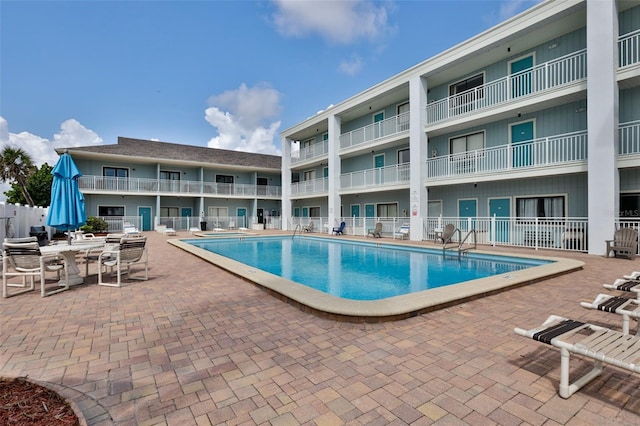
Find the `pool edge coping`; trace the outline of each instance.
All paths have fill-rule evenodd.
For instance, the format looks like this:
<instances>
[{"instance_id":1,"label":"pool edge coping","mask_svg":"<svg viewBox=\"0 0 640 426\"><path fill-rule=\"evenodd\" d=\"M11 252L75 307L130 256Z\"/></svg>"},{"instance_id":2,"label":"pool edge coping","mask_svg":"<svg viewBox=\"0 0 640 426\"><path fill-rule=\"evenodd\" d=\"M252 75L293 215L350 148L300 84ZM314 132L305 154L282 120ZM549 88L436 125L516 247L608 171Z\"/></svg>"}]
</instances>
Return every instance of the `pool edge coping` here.
<instances>
[{"instance_id":1,"label":"pool edge coping","mask_svg":"<svg viewBox=\"0 0 640 426\"><path fill-rule=\"evenodd\" d=\"M551 256L508 254L506 257L552 261L551 263L460 283L455 285L435 288L379 300L363 301L340 298L258 269L192 245L180 239L169 239L169 243L254 284L306 311L350 321L382 321L406 318L493 294L513 288L533 283L577 270L584 266L584 262L578 260ZM477 249L472 252L494 256L506 256ZM397 242L395 245L408 246ZM394 245L386 240L385 244Z\"/></svg>"}]
</instances>

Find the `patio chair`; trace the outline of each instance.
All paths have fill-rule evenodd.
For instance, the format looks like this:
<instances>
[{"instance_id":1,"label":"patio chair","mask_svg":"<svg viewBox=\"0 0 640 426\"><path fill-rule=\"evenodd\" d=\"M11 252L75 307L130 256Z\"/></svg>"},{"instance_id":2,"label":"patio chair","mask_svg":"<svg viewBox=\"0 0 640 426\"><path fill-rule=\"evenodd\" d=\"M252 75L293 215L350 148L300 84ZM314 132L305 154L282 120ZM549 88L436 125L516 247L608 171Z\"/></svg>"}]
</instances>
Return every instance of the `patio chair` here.
<instances>
[{"instance_id":1,"label":"patio chair","mask_svg":"<svg viewBox=\"0 0 640 426\"><path fill-rule=\"evenodd\" d=\"M176 231L172 228L165 225L156 225L156 231L164 235L168 235L173 236L177 235Z\"/></svg>"},{"instance_id":2,"label":"patio chair","mask_svg":"<svg viewBox=\"0 0 640 426\"><path fill-rule=\"evenodd\" d=\"M541 326L528 330L517 328L513 329L516 334L548 344L559 349L561 353L559 393L562 398L568 398L582 387L601 374L604 364L610 364L633 372L640 373L640 337L627 335L607 328L577 321L554 315L551 315ZM583 376L569 384L570 354L577 354L594 360L594 368Z\"/></svg>"},{"instance_id":3,"label":"patio chair","mask_svg":"<svg viewBox=\"0 0 640 426\"><path fill-rule=\"evenodd\" d=\"M627 228L621 228L615 231L614 236L612 240L606 240L606 257L610 257L611 252L613 252L615 257L625 257L632 260L635 258L638 248L638 231L633 228L625 227Z\"/></svg>"},{"instance_id":4,"label":"patio chair","mask_svg":"<svg viewBox=\"0 0 640 426\"><path fill-rule=\"evenodd\" d=\"M382 222L377 222L374 229L368 229L367 233L367 237L371 236L370 235L374 238L381 238L381 234L383 226Z\"/></svg>"},{"instance_id":5,"label":"patio chair","mask_svg":"<svg viewBox=\"0 0 640 426\"><path fill-rule=\"evenodd\" d=\"M48 290L46 286L46 272L56 272L58 280L62 269L65 273L65 278L64 283L68 282L68 273L67 264L63 256L59 255L43 255L40 251L36 236L36 241L24 242L7 242L6 238L3 247L3 265L2 288L3 298L7 298L31 291L35 289L35 278L40 277L41 297L52 295L69 289L67 285L59 286L57 281L54 290ZM8 282L10 277L22 277L21 284ZM21 289L10 294L8 287L18 287ZM26 285L28 277L30 284Z\"/></svg>"},{"instance_id":6,"label":"patio chair","mask_svg":"<svg viewBox=\"0 0 640 426\"><path fill-rule=\"evenodd\" d=\"M146 247L146 237L136 237L132 238L124 237L117 248L107 248L98 255L98 284L107 286L120 287L121 285L122 275L127 275L128 279L143 280L148 280L148 259ZM143 265L144 269L144 277L132 277L131 267L135 265ZM111 275L116 275L116 283L103 281L103 276L106 272L107 267L112 269Z\"/></svg>"},{"instance_id":7,"label":"patio chair","mask_svg":"<svg viewBox=\"0 0 640 426\"><path fill-rule=\"evenodd\" d=\"M308 225L304 226L302 228L304 232L310 232L308 233L314 232L314 222L312 221L310 221Z\"/></svg>"},{"instance_id":8,"label":"patio chair","mask_svg":"<svg viewBox=\"0 0 640 426\"><path fill-rule=\"evenodd\" d=\"M603 284L603 287L612 290L625 291L623 292L635 293L636 298L640 300L640 280L634 279L628 279L626 275L624 278L619 278L615 280L612 284Z\"/></svg>"},{"instance_id":9,"label":"patio chair","mask_svg":"<svg viewBox=\"0 0 640 426\"><path fill-rule=\"evenodd\" d=\"M45 226L31 226L29 235L32 237L36 237L39 245L42 246L47 245L48 236L48 232L46 230Z\"/></svg>"},{"instance_id":10,"label":"patio chair","mask_svg":"<svg viewBox=\"0 0 640 426\"><path fill-rule=\"evenodd\" d=\"M343 222L341 222L339 227L334 227L332 230L332 234L339 235L343 235L345 226L346 226L346 224L343 220Z\"/></svg>"},{"instance_id":11,"label":"patio chair","mask_svg":"<svg viewBox=\"0 0 640 426\"><path fill-rule=\"evenodd\" d=\"M404 224L400 226L400 227L394 234L393 238L406 239L409 237L410 228L409 224Z\"/></svg>"},{"instance_id":12,"label":"patio chair","mask_svg":"<svg viewBox=\"0 0 640 426\"><path fill-rule=\"evenodd\" d=\"M435 238L436 242L439 240L444 244L451 242L451 238L452 238L456 230L455 225L450 223L446 225L441 234L435 236L437 237Z\"/></svg>"}]
</instances>

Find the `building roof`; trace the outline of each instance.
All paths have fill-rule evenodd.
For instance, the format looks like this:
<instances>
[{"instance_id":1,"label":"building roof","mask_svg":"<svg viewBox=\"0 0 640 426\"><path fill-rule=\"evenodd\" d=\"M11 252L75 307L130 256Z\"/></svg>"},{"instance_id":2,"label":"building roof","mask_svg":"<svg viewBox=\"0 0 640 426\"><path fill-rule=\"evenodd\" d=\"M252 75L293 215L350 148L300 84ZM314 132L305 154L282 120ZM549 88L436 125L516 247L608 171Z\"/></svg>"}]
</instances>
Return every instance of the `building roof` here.
<instances>
[{"instance_id":1,"label":"building roof","mask_svg":"<svg viewBox=\"0 0 640 426\"><path fill-rule=\"evenodd\" d=\"M281 157L279 156L211 148L205 147L122 137L118 137L118 144L112 144L56 149L59 154L66 150L73 156L78 158L117 157L129 157L129 160L164 163L186 163L204 165L221 165L237 167L249 167L259 169L281 169Z\"/></svg>"}]
</instances>

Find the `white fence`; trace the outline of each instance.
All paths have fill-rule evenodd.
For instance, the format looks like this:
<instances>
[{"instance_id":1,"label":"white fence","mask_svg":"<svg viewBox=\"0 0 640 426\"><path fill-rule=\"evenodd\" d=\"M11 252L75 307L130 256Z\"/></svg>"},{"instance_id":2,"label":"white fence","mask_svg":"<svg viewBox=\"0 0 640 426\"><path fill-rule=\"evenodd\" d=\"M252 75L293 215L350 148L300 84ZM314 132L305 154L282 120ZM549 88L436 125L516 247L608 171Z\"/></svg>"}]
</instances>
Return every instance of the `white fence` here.
<instances>
[{"instance_id":1,"label":"white fence","mask_svg":"<svg viewBox=\"0 0 640 426\"><path fill-rule=\"evenodd\" d=\"M46 226L46 221L48 208L8 204L0 202L0 217L2 220L0 228L0 241L4 241L4 238L20 238L29 236L31 226ZM53 230L47 228L50 238Z\"/></svg>"},{"instance_id":2,"label":"white fence","mask_svg":"<svg viewBox=\"0 0 640 426\"><path fill-rule=\"evenodd\" d=\"M410 127L410 123L409 112L405 112L395 116L354 130L340 135L340 148L343 149L359 145L384 137L389 136L408 131Z\"/></svg>"}]
</instances>

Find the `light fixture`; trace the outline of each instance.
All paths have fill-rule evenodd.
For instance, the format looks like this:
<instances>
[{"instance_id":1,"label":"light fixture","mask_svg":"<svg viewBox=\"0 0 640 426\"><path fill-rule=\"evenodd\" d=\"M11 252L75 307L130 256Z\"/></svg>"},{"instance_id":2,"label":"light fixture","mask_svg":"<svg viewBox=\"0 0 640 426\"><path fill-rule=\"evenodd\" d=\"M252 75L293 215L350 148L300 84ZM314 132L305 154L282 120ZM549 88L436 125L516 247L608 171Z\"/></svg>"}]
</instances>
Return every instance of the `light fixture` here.
<instances>
[{"instance_id":1,"label":"light fixture","mask_svg":"<svg viewBox=\"0 0 640 426\"><path fill-rule=\"evenodd\" d=\"M548 49L550 50L555 49L558 45L559 44L555 42L548 45Z\"/></svg>"},{"instance_id":2,"label":"light fixture","mask_svg":"<svg viewBox=\"0 0 640 426\"><path fill-rule=\"evenodd\" d=\"M584 107L580 107L576 109L575 112L578 113L583 112L587 109Z\"/></svg>"}]
</instances>

